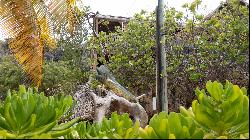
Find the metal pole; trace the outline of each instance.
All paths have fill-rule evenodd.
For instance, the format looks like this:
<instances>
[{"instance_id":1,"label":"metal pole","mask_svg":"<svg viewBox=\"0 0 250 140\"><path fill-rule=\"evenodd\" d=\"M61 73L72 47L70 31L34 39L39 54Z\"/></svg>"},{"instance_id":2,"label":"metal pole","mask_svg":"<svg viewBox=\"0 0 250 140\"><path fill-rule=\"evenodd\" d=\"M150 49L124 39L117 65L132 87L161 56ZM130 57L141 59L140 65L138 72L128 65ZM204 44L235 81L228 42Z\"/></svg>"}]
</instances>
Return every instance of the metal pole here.
<instances>
[{"instance_id":1,"label":"metal pole","mask_svg":"<svg viewBox=\"0 0 250 140\"><path fill-rule=\"evenodd\" d=\"M164 7L163 0L158 0L158 5L156 9L156 40L157 44L156 53L157 57L156 58L156 92L157 108L158 112L163 111L168 111L168 107L167 90L167 82L166 63L166 55L164 46L165 44L165 38L163 34L164 20Z\"/></svg>"}]
</instances>

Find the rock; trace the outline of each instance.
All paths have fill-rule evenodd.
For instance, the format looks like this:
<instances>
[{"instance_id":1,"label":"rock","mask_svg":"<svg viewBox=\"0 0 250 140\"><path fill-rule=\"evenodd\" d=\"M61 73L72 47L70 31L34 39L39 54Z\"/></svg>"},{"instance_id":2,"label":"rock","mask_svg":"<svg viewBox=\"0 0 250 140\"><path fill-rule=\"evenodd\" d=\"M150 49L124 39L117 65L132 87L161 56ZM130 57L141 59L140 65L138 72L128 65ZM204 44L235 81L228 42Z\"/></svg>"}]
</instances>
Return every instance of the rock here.
<instances>
[{"instance_id":1,"label":"rock","mask_svg":"<svg viewBox=\"0 0 250 140\"><path fill-rule=\"evenodd\" d=\"M85 120L99 122L105 117L110 117L111 113L117 111L118 114L127 113L128 113L133 121L139 120L141 127L145 127L147 125L148 121L148 117L146 112L144 108L138 103L133 103L122 97L117 96L114 92L106 90L102 91L105 92L105 96L102 97L95 91L91 89L89 83L80 86L80 90L79 90L75 93L73 97L76 101L76 103L72 110L73 115L70 118L70 120L79 116L81 120Z\"/></svg>"},{"instance_id":2,"label":"rock","mask_svg":"<svg viewBox=\"0 0 250 140\"><path fill-rule=\"evenodd\" d=\"M94 116L95 120L93 121L101 121L103 117L110 117L111 113L117 111L118 114L128 113L129 114L131 119L135 122L137 119L140 123L141 127L145 127L147 125L148 121L148 117L146 112L144 108L138 103L132 103L130 102L126 99L122 97L120 97L116 95L111 91L106 91L107 95L103 98L96 96L95 99L97 106L96 105L95 118Z\"/></svg>"},{"instance_id":3,"label":"rock","mask_svg":"<svg viewBox=\"0 0 250 140\"><path fill-rule=\"evenodd\" d=\"M80 117L81 120L91 120L95 119L93 117L95 113L96 104L93 95L94 95L94 91L90 89L90 87L87 82L87 84L79 86L80 88L74 95L73 97L76 102L76 103L73 108L72 113L73 113L70 119L73 119L77 117Z\"/></svg>"}]
</instances>

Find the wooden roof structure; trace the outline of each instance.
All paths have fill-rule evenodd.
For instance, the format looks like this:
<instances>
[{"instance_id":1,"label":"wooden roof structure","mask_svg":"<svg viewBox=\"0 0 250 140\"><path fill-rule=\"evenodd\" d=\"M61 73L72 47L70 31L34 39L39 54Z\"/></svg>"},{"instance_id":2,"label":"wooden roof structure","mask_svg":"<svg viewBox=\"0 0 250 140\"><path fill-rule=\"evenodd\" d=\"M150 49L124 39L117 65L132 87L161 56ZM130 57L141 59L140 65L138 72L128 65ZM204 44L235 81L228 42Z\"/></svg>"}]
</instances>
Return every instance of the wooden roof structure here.
<instances>
[{"instance_id":1,"label":"wooden roof structure","mask_svg":"<svg viewBox=\"0 0 250 140\"><path fill-rule=\"evenodd\" d=\"M97 34L102 31L107 33L112 32L116 31L115 30L115 27L118 26L123 30L127 27L126 26L130 19L130 17L115 16L107 15L103 15L98 13L93 17L93 21L94 29ZM108 25L107 25L103 22L107 21L109 22Z\"/></svg>"}]
</instances>

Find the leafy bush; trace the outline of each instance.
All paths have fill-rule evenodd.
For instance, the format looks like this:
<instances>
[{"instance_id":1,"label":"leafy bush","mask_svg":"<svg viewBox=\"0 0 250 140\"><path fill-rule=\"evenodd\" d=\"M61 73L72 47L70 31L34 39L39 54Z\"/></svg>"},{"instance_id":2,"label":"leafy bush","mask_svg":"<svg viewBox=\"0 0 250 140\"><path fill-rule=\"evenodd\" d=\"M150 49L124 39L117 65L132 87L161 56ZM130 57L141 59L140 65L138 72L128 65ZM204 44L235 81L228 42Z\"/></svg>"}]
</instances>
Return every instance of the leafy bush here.
<instances>
[{"instance_id":1,"label":"leafy bush","mask_svg":"<svg viewBox=\"0 0 250 140\"><path fill-rule=\"evenodd\" d=\"M153 116L150 120L149 125L144 128L146 129L140 129L140 136L143 138L160 138L164 139L168 138L195 139L207 138L211 139L218 138L249 138L249 99L246 95L248 91L244 87L240 89L237 85L233 85L233 84L227 81L224 87L221 83L208 81L206 85L207 90L210 95L209 97L204 90L199 90L198 88L195 90L198 100L194 100L191 107L187 110L181 106L180 109L180 113L171 112L169 115L165 112Z\"/></svg>"},{"instance_id":2,"label":"leafy bush","mask_svg":"<svg viewBox=\"0 0 250 140\"><path fill-rule=\"evenodd\" d=\"M214 138L222 136L226 138L238 138L242 137L244 133L249 133L249 99L247 95L247 91L246 88L240 88L236 85L234 85L227 81L224 87L221 83L208 81L206 85L207 92L211 95L210 96L203 90L196 89L196 95L198 96L198 100L194 100L192 104L192 113L191 113L195 121L200 124L200 125L207 134L204 136L207 138ZM182 112L187 112L184 108Z\"/></svg>"},{"instance_id":3,"label":"leafy bush","mask_svg":"<svg viewBox=\"0 0 250 140\"><path fill-rule=\"evenodd\" d=\"M86 139L95 138L103 138L108 139L106 138L113 139L121 139L119 138L129 139L138 138L139 134L139 126L140 128L139 122L137 122L133 125L132 121L127 113L125 113L121 115L119 115L115 112L114 111L111 115L111 118L107 119L108 118L104 118L100 123L95 122L92 124L88 122L83 122L79 123L76 127L76 129L78 133L80 138L83 139L88 138Z\"/></svg>"},{"instance_id":4,"label":"leafy bush","mask_svg":"<svg viewBox=\"0 0 250 140\"><path fill-rule=\"evenodd\" d=\"M136 94L140 95L140 93L144 93L150 89L148 88L154 88L154 82L153 77L155 78L155 63L152 57L154 54L153 49L155 42L154 33L155 35L155 29L150 22L139 22L137 21L147 20L151 21L155 17L154 13L147 16L143 14L136 14L135 17L130 20L127 26L127 30L123 31L119 29L114 33L110 33L107 36L106 33L102 32L99 34L99 38L91 38L88 45L88 50L96 50L100 56L100 60L105 63L105 57L102 52L102 47L98 44L106 44L105 47L107 51L110 55L109 57L111 63L107 64L114 75L118 78L118 82L127 87L128 89Z\"/></svg>"},{"instance_id":5,"label":"leafy bush","mask_svg":"<svg viewBox=\"0 0 250 140\"><path fill-rule=\"evenodd\" d=\"M6 56L0 59L0 99L2 99L3 100L6 96L7 91L10 89L16 89L19 85L19 84L23 82L22 78L23 74L20 66L18 66L18 64L12 61L13 59L13 58L9 56Z\"/></svg>"},{"instance_id":6,"label":"leafy bush","mask_svg":"<svg viewBox=\"0 0 250 140\"><path fill-rule=\"evenodd\" d=\"M38 94L36 90L30 88L26 91L25 86L20 86L18 92L14 91L11 94L10 90L6 99L0 106L0 138L57 138L61 136L65 138L107 138L112 139L117 138L132 139L146 139L150 138L171 139L212 139L219 138L242 139L249 138L249 99L246 88L242 88L227 81L224 86L220 83L216 81L214 82L208 81L206 84L206 90L197 88L195 91L198 99L193 101L192 105L188 110L181 106L180 107L180 113L170 112L171 113L162 112L156 114L150 119L149 123L145 128L141 128L138 121L134 124L127 113L119 115L114 111L109 119L105 118L100 122L96 122L92 123L84 121L79 123L73 127L73 126L78 120L78 118L64 124L57 124L62 115L72 106L72 96L50 97L46 97L42 94L44 93Z\"/></svg>"},{"instance_id":7,"label":"leafy bush","mask_svg":"<svg viewBox=\"0 0 250 140\"><path fill-rule=\"evenodd\" d=\"M39 91L44 91L46 96L47 95L53 95L61 93L69 95L69 94L73 94L74 90L75 91L78 84L86 82L88 80L88 76L86 72L82 71L79 67L71 67L70 63L67 61L60 61L56 62L50 61L45 61L45 63L43 67L43 78L41 87L39 87ZM25 74L17 63L16 64L13 57L7 56L9 57L5 57L0 60L0 92L1 98L3 101L5 97L8 90L9 89L13 90L17 90L17 87L21 84L25 84L23 85L29 86L28 82L26 81L25 80Z\"/></svg>"},{"instance_id":8,"label":"leafy bush","mask_svg":"<svg viewBox=\"0 0 250 140\"><path fill-rule=\"evenodd\" d=\"M180 106L180 113L170 112L169 114L166 112L160 112L159 114L155 114L150 120L148 125L144 128L139 127L139 122L137 122L133 125L131 120L127 114L117 115L117 113L113 113L110 119L105 118L99 123L80 122L76 127L76 130L80 138L132 138L155 139L213 139L217 138L242 139L249 138L249 99L246 95L247 91L245 87L241 88L227 81L224 87L221 83L208 81L206 84L207 94L205 90L199 90L198 88L195 90L198 100L194 100L192 106L187 110L182 106Z\"/></svg>"},{"instance_id":9,"label":"leafy bush","mask_svg":"<svg viewBox=\"0 0 250 140\"><path fill-rule=\"evenodd\" d=\"M161 112L157 115L154 115L150 120L149 125L144 128L145 129L140 129L140 134L141 138L145 138L164 139L171 139L175 138L180 139L202 139L204 134L202 130L203 129L197 128L197 127L194 122L191 118L185 117L181 114L179 113L171 112L169 115L165 112Z\"/></svg>"},{"instance_id":10,"label":"leafy bush","mask_svg":"<svg viewBox=\"0 0 250 140\"><path fill-rule=\"evenodd\" d=\"M79 67L74 67L72 68L69 61L60 61L56 62L50 61L46 61L44 65L43 78L42 84L39 90L44 91L45 91L46 95L54 95L60 93L69 94L73 94L76 89L76 86L85 82L87 82L88 78L87 73L83 72Z\"/></svg>"},{"instance_id":11,"label":"leafy bush","mask_svg":"<svg viewBox=\"0 0 250 140\"><path fill-rule=\"evenodd\" d=\"M58 122L62 116L72 105L72 97L68 95L69 96L62 96L58 98L52 96L47 98L43 93L38 94L36 90L30 88L26 91L25 86L19 86L19 91L8 92L8 95L3 103L0 107L0 138L56 138L67 134L71 132L72 128L70 128L74 123L78 121L78 118L66 123L62 124L58 124Z\"/></svg>"},{"instance_id":12,"label":"leafy bush","mask_svg":"<svg viewBox=\"0 0 250 140\"><path fill-rule=\"evenodd\" d=\"M186 107L190 106L195 96L193 89L198 86L205 87L205 82L209 80L217 80L223 82L227 79L241 86L248 86L249 72L248 73L249 65L249 11L247 7L240 5L238 0L227 1L228 5L217 13L212 18L207 19L196 11L194 7L198 7L201 2L200 0L196 0L192 3L183 6L193 15L193 21L181 12L177 11L173 8L167 8L165 11L165 25L164 29L166 52L169 104L170 111L178 111L178 107L182 105ZM104 47L110 55L110 63L107 64L119 82L127 87L131 91L136 94L147 93L155 88L155 29L155 13L150 13L143 12L135 15L129 22L125 31L117 30L117 32L108 34L100 33L98 38L92 38L89 43L89 49L97 51L101 56L100 60L104 60L104 56L101 49ZM100 44L106 44L101 47Z\"/></svg>"}]
</instances>

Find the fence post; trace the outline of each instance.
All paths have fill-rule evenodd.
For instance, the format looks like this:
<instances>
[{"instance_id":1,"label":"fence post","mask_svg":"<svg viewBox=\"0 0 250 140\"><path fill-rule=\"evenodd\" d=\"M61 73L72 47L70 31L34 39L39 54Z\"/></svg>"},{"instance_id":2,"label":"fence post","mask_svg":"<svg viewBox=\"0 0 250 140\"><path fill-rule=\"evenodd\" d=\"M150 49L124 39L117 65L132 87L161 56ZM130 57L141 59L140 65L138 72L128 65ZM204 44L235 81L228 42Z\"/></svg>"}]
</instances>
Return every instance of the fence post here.
<instances>
[{"instance_id":1,"label":"fence post","mask_svg":"<svg viewBox=\"0 0 250 140\"><path fill-rule=\"evenodd\" d=\"M164 111L168 112L168 108L167 89L167 82L166 63L166 54L164 44L165 46L165 38L163 34L164 24L164 4L163 0L158 0L158 5L156 9L156 42L157 44L156 51L156 91L157 111L159 112Z\"/></svg>"}]
</instances>

